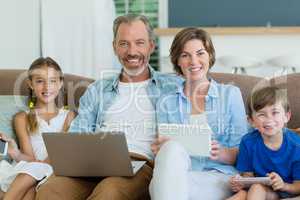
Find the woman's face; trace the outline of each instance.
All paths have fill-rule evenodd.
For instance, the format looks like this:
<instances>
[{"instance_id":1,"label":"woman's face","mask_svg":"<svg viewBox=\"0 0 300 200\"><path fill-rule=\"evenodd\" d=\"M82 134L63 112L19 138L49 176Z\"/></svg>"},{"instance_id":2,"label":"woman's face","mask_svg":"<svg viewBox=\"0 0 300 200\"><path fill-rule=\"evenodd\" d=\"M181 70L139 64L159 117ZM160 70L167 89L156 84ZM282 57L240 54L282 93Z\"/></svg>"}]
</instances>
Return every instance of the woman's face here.
<instances>
[{"instance_id":1,"label":"woman's face","mask_svg":"<svg viewBox=\"0 0 300 200\"><path fill-rule=\"evenodd\" d=\"M207 80L207 75L209 68L209 55L204 46L202 41L198 39L193 39L186 42L178 60L178 65L181 69L183 73L183 75L187 80L194 81L203 81Z\"/></svg>"}]
</instances>

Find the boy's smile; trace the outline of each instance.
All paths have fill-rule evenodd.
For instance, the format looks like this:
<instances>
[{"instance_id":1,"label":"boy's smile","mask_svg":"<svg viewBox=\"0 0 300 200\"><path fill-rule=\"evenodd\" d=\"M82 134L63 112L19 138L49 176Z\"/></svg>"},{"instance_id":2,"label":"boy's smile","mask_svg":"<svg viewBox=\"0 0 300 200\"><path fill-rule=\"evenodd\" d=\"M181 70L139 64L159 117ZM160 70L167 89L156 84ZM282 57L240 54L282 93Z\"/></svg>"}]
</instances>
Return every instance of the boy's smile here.
<instances>
[{"instance_id":1,"label":"boy's smile","mask_svg":"<svg viewBox=\"0 0 300 200\"><path fill-rule=\"evenodd\" d=\"M282 133L282 129L283 129L290 118L290 112L285 112L281 102L277 102L276 104L272 105L268 105L254 113L253 114L251 120L252 124L259 130L263 137L264 139L265 137L269 138L278 134Z\"/></svg>"}]
</instances>

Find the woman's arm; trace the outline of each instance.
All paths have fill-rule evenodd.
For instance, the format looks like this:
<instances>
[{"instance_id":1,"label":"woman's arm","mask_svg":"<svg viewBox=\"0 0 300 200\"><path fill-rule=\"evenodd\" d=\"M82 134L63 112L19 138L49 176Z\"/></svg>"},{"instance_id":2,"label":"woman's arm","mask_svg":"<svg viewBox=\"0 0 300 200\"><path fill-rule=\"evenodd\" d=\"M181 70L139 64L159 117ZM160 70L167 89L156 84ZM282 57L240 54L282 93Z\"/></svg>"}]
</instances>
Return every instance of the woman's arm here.
<instances>
[{"instance_id":1,"label":"woman's arm","mask_svg":"<svg viewBox=\"0 0 300 200\"><path fill-rule=\"evenodd\" d=\"M30 137L27 131L27 114L24 112L19 112L21 113L17 113L14 118L14 126L19 143L20 148L20 152L12 156L13 159L18 162L22 160L29 161L34 161L36 160L34 155L30 140Z\"/></svg>"},{"instance_id":2,"label":"woman's arm","mask_svg":"<svg viewBox=\"0 0 300 200\"><path fill-rule=\"evenodd\" d=\"M229 136L227 140L227 144L226 147L222 148L222 152L220 156L220 161L224 163L234 165L236 162L237 155L239 150L238 147L240 143L241 139L248 131L248 126L246 114L243 100L242 95L239 88L235 87L233 87L230 91L228 99L230 118L229 126L228 130L229 132L225 134Z\"/></svg>"}]
</instances>

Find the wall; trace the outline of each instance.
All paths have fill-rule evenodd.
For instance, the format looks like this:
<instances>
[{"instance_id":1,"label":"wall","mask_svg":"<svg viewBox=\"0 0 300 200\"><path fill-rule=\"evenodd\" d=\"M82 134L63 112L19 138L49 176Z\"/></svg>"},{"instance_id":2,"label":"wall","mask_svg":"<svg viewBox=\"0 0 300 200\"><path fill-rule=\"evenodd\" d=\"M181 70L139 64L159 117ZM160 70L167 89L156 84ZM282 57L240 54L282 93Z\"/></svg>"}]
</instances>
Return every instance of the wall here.
<instances>
[{"instance_id":1,"label":"wall","mask_svg":"<svg viewBox=\"0 0 300 200\"><path fill-rule=\"evenodd\" d=\"M296 56L299 58L298 65L300 65L300 34L274 35L270 34L270 35L261 34L263 35L212 35L212 39L216 50L217 61L215 65L212 69L212 71L222 72L226 72L231 73L233 66L225 66L219 62L219 58L223 56L235 56L243 58L255 59L261 62L256 65L248 69L247 73L251 75L265 76L269 76L278 75L282 69L277 67L271 66L264 61L266 61L276 56ZM160 68L162 72L173 72L172 66L170 62L168 57L169 53L169 49L174 36L170 35L165 36L160 36ZM300 68L298 67L298 72L300 72Z\"/></svg>"},{"instance_id":2,"label":"wall","mask_svg":"<svg viewBox=\"0 0 300 200\"><path fill-rule=\"evenodd\" d=\"M267 25L278 26L300 26L300 17L299 13L300 1L298 0L226 0L222 1L218 0L170 0L168 8L169 16L169 26L172 27L201 26L223 26L263 26Z\"/></svg>"},{"instance_id":3,"label":"wall","mask_svg":"<svg viewBox=\"0 0 300 200\"><path fill-rule=\"evenodd\" d=\"M39 15L38 11L39 5L38 0L23 1L17 0L0 0L0 24L1 28L0 35L0 68L7 69L12 68L28 68L28 66L34 59L40 55L39 48L40 48L39 35Z\"/></svg>"}]
</instances>

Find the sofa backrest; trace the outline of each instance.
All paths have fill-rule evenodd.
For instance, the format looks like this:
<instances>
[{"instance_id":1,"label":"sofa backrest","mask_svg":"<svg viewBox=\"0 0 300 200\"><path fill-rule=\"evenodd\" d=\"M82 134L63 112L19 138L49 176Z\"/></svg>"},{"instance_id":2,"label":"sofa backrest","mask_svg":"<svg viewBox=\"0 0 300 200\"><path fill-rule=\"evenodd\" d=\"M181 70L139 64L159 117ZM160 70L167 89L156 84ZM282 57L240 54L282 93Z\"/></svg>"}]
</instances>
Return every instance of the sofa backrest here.
<instances>
[{"instance_id":1,"label":"sofa backrest","mask_svg":"<svg viewBox=\"0 0 300 200\"><path fill-rule=\"evenodd\" d=\"M254 87L260 87L266 85L275 85L281 88L286 88L288 93L288 98L290 102L291 106L292 113L292 117L287 127L294 128L300 127L300 73L291 74L270 79L265 79L258 77L245 75L222 73L211 73L211 77L217 81L221 83L229 84L233 84L241 89L242 94L245 104L247 99ZM28 95L29 91L25 80L27 76L26 70L6 70L0 69L0 95ZM72 109L76 109L80 98L89 84L95 80L84 77L70 74L65 74L64 88L64 92L67 98L67 105Z\"/></svg>"},{"instance_id":2,"label":"sofa backrest","mask_svg":"<svg viewBox=\"0 0 300 200\"><path fill-rule=\"evenodd\" d=\"M289 100L292 114L291 120L289 121L288 126L290 128L296 128L300 127L300 73L290 74L282 76L266 79L258 77L245 75L234 74L216 73L212 73L211 75L217 82L228 84L232 84L238 86L241 90L242 94L245 104L246 104L248 96L250 95L252 90L256 88L262 87L268 85L276 86L280 88L287 89L288 99Z\"/></svg>"}]
</instances>

